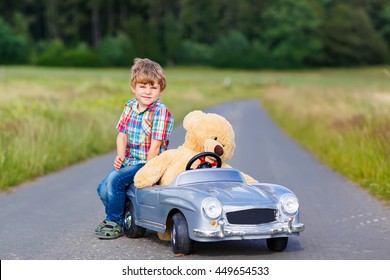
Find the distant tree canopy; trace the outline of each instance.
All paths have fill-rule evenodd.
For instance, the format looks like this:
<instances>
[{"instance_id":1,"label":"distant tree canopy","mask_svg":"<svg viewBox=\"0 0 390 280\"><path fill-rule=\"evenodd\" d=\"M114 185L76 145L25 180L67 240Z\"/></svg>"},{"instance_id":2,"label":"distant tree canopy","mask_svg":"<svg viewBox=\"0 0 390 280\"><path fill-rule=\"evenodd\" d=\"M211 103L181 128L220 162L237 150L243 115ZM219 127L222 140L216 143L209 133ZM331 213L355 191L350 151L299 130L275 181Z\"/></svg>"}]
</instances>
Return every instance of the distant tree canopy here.
<instances>
[{"instance_id":1,"label":"distant tree canopy","mask_svg":"<svg viewBox=\"0 0 390 280\"><path fill-rule=\"evenodd\" d=\"M134 57L148 57L164 64L196 64L238 68L289 68L323 66L346 66L390 63L390 0L245 0L237 1L215 0L82 0L0 0L0 64L19 63L30 63L42 65L81 66L130 66Z\"/></svg>"},{"instance_id":2,"label":"distant tree canopy","mask_svg":"<svg viewBox=\"0 0 390 280\"><path fill-rule=\"evenodd\" d=\"M12 27L1 18L0 19L0 62L9 64L16 63L26 63L28 60L28 52L27 41L23 36L17 35L13 32Z\"/></svg>"}]
</instances>

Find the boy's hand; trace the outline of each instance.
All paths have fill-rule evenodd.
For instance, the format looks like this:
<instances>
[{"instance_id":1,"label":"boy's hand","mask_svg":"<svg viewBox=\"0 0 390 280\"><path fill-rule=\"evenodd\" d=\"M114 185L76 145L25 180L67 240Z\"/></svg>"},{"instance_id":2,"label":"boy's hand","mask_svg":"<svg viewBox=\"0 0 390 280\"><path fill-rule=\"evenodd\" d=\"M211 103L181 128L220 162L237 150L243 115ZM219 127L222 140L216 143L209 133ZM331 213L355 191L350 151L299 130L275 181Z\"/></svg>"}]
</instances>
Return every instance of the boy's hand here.
<instances>
[{"instance_id":1,"label":"boy's hand","mask_svg":"<svg viewBox=\"0 0 390 280\"><path fill-rule=\"evenodd\" d=\"M123 156L117 155L114 162L114 166L117 171L120 169L125 159L125 157Z\"/></svg>"}]
</instances>

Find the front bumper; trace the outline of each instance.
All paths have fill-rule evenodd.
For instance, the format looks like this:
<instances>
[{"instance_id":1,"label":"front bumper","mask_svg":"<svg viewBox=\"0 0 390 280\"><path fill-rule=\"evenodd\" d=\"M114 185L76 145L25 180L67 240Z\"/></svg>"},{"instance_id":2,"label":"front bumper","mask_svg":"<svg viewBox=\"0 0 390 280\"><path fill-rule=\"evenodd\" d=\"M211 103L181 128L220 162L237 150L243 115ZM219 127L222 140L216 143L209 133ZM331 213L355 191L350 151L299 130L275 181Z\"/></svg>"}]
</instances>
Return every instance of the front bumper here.
<instances>
[{"instance_id":1,"label":"front bumper","mask_svg":"<svg viewBox=\"0 0 390 280\"><path fill-rule=\"evenodd\" d=\"M283 223L277 222L264 225L242 226L237 226L225 225L224 221L219 221L217 226L215 230L206 230L194 229L193 232L194 235L198 241L204 241L211 240L209 241L226 240L253 239L264 239L274 237L279 237L291 235L297 235L304 230L304 224L300 223L292 224L292 221L287 223Z\"/></svg>"}]
</instances>

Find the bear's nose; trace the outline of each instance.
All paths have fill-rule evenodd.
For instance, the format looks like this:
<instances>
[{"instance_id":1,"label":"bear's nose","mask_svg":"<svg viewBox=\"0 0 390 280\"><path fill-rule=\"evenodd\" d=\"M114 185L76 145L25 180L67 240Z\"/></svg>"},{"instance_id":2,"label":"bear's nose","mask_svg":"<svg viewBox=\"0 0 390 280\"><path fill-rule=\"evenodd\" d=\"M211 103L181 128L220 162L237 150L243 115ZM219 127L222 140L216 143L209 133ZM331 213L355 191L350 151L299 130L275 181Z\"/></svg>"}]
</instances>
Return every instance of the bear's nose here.
<instances>
[{"instance_id":1,"label":"bear's nose","mask_svg":"<svg viewBox=\"0 0 390 280\"><path fill-rule=\"evenodd\" d=\"M222 156L224 153L223 147L219 145L216 145L214 149L214 151L218 156Z\"/></svg>"}]
</instances>

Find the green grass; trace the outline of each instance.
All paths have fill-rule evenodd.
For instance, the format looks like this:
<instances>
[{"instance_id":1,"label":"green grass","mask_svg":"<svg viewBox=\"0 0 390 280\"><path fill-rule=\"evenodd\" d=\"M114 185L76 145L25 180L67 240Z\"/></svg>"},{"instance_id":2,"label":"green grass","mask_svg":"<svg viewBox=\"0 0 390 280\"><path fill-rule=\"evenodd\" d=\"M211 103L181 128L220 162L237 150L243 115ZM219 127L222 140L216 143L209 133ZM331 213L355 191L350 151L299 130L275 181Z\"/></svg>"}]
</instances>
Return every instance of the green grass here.
<instances>
[{"instance_id":1,"label":"green grass","mask_svg":"<svg viewBox=\"0 0 390 280\"><path fill-rule=\"evenodd\" d=\"M285 73L279 74L279 82L267 88L262 96L263 104L281 127L330 167L366 189L371 193L384 201L390 201L390 78L384 68L365 68L352 70L325 70L306 73Z\"/></svg>"},{"instance_id":2,"label":"green grass","mask_svg":"<svg viewBox=\"0 0 390 280\"><path fill-rule=\"evenodd\" d=\"M5 189L88 158L115 149L115 127L125 102L133 97L129 87L129 69L79 69L24 67L1 67L0 75L0 189ZM200 68L194 69L176 68L166 70L168 86L162 98L174 115L177 125L190 110L200 109L223 102L236 99L259 97L259 86L254 82L256 74L248 74L244 72L218 71ZM232 76L232 83L228 88L223 82L226 76Z\"/></svg>"},{"instance_id":3,"label":"green grass","mask_svg":"<svg viewBox=\"0 0 390 280\"><path fill-rule=\"evenodd\" d=\"M385 201L390 201L390 69L385 67L373 68L301 71L255 71L217 70L206 68L166 68L168 86L162 98L174 115L177 125L189 111L205 108L224 102L243 99L258 99L283 129L330 167ZM1 67L0 75L0 189L5 189L115 148L115 126L125 102L133 97L128 87L129 69L79 69L24 67ZM223 84L226 77L231 81L230 85Z\"/></svg>"}]
</instances>

